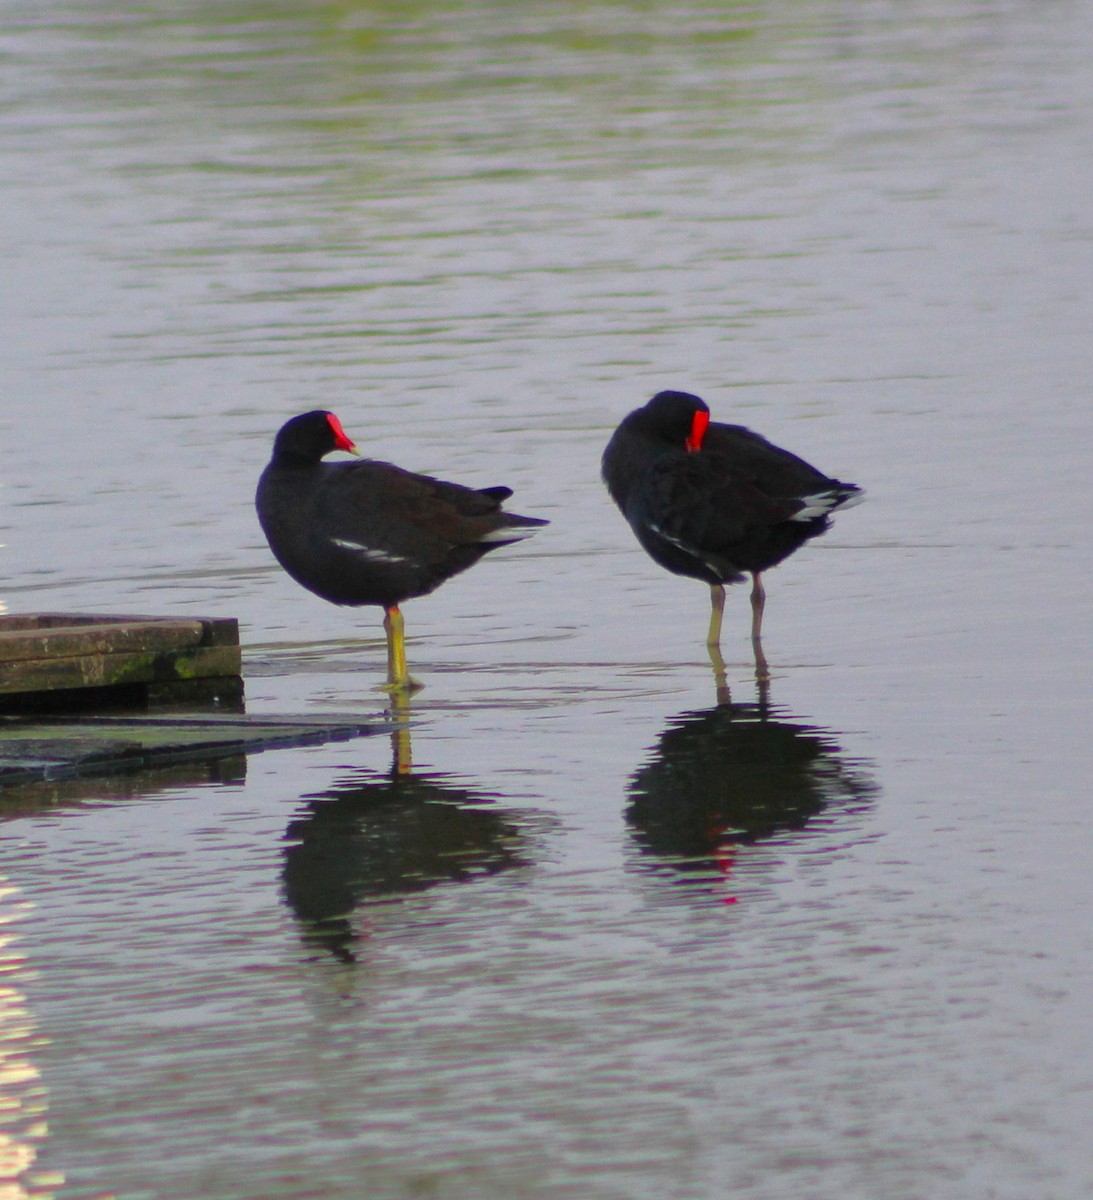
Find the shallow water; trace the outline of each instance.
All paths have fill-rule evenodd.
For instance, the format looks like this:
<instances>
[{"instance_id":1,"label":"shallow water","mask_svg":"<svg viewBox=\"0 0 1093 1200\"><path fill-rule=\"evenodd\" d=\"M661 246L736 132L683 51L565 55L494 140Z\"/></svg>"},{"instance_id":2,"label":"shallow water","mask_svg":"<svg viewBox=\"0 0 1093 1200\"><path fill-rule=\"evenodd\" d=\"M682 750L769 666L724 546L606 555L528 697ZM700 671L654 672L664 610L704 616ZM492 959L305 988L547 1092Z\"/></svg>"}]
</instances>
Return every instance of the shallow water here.
<instances>
[{"instance_id":1,"label":"shallow water","mask_svg":"<svg viewBox=\"0 0 1093 1200\"><path fill-rule=\"evenodd\" d=\"M88 4L8 3L0 50L0 210L3 214L2 597L8 610L235 614L244 628L249 712L383 712L379 616L322 605L274 566L252 516L252 488L282 419L317 404L333 408L367 452L468 483L512 485L515 510L551 518L550 528L406 607L411 668L427 685L413 700L412 780L392 784L388 737L261 754L220 767L10 793L1 827L0 1167L15 1197L673 1197L1084 1200L1093 1190L1089 1048L1093 908L1084 825L1089 773L1089 445L1093 4L849 3L639 5ZM681 386L870 493L867 502L769 576L764 645L775 675L766 699L752 679L746 588L731 591L723 640L731 702L720 700L704 647L707 589L661 572L640 551L598 482L598 455L619 418L662 386Z\"/></svg>"}]
</instances>

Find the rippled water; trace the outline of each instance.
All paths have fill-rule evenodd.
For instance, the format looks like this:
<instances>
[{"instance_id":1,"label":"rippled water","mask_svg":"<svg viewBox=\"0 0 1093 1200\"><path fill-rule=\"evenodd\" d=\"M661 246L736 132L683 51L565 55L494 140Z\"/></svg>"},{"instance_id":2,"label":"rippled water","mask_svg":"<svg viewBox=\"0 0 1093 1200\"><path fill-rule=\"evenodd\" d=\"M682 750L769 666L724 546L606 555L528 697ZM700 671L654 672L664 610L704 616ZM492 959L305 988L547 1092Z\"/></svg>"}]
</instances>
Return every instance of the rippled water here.
<instances>
[{"instance_id":1,"label":"rippled water","mask_svg":"<svg viewBox=\"0 0 1093 1200\"><path fill-rule=\"evenodd\" d=\"M549 529L406 607L411 668L428 686L413 700L412 774L395 780L388 737L268 753L207 768L7 792L0 834L0 1175L12 1197L464 1197L1082 1200L1093 1192L1089 1044L1093 919L1085 829L1089 771L1089 445L1093 3L634 4L92 3L10 0L0 38L2 599L8 610L234 614L244 627L249 712L383 712L379 614L330 608L294 587L271 562L250 507L274 429L292 412L328 405L369 453L469 483L512 485L517 510L551 518ZM752 679L746 588L730 594L723 641L731 699L720 696L704 647L707 589L661 572L640 551L598 482L598 455L619 418L662 386L680 386L870 492L867 502L769 576L764 643L775 676L766 697Z\"/></svg>"}]
</instances>

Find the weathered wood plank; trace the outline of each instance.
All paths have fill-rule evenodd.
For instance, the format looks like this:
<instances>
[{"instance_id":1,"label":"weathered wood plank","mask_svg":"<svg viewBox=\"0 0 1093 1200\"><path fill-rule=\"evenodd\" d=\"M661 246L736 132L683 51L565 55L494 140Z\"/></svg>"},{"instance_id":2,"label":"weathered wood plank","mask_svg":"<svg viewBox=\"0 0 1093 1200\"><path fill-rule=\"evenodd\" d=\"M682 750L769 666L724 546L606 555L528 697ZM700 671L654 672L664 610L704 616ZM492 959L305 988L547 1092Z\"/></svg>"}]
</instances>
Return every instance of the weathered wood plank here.
<instances>
[{"instance_id":1,"label":"weathered wood plank","mask_svg":"<svg viewBox=\"0 0 1093 1200\"><path fill-rule=\"evenodd\" d=\"M157 622L122 623L80 626L59 626L44 630L9 632L0 629L0 663L13 664L21 661L148 651L168 651L201 645L204 633L201 622Z\"/></svg>"},{"instance_id":2,"label":"weathered wood plank","mask_svg":"<svg viewBox=\"0 0 1093 1200\"><path fill-rule=\"evenodd\" d=\"M133 651L110 654L87 655L22 661L16 664L0 663L0 694L52 691L61 689L107 687L138 683L193 680L201 678L239 674L242 666L240 648L231 646L200 646L173 651Z\"/></svg>"},{"instance_id":3,"label":"weathered wood plank","mask_svg":"<svg viewBox=\"0 0 1093 1200\"><path fill-rule=\"evenodd\" d=\"M57 614L35 614L18 616L0 616L0 661L16 661L21 659L148 650L166 650L195 645L239 645L238 622L233 618L189 618L84 616Z\"/></svg>"},{"instance_id":4,"label":"weathered wood plank","mask_svg":"<svg viewBox=\"0 0 1093 1200\"><path fill-rule=\"evenodd\" d=\"M241 675L242 661L237 622L234 618L167 618L56 614L34 614L0 617L0 696L78 689L108 688L136 684L179 682Z\"/></svg>"}]
</instances>

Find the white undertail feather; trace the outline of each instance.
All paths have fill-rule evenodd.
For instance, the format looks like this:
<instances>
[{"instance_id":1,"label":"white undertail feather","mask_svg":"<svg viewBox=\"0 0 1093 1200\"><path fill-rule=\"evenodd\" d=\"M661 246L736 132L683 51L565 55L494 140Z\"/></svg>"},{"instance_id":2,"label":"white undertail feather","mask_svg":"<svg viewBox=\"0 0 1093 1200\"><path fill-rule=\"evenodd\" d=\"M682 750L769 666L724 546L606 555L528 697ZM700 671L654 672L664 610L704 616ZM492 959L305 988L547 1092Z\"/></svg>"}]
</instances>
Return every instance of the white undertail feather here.
<instances>
[{"instance_id":1,"label":"white undertail feather","mask_svg":"<svg viewBox=\"0 0 1093 1200\"><path fill-rule=\"evenodd\" d=\"M860 491L848 494L839 490L829 490L800 498L805 507L793 515L790 520L802 522L827 515L834 510L852 507L864 500L864 492Z\"/></svg>"},{"instance_id":2,"label":"white undertail feather","mask_svg":"<svg viewBox=\"0 0 1093 1200\"><path fill-rule=\"evenodd\" d=\"M538 532L538 526L530 527L508 526L491 531L478 539L479 544L506 544L522 540Z\"/></svg>"}]
</instances>

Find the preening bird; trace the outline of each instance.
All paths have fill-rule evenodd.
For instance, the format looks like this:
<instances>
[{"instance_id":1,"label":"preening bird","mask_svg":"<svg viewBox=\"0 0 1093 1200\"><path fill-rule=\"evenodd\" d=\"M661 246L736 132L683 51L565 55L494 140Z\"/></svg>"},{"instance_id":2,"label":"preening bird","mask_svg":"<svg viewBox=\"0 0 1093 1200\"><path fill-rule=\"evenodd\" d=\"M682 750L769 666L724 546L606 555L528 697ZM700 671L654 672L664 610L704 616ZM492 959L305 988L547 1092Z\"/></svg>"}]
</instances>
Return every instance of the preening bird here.
<instances>
[{"instance_id":1,"label":"preening bird","mask_svg":"<svg viewBox=\"0 0 1093 1200\"><path fill-rule=\"evenodd\" d=\"M703 580L711 587L712 612L707 641L712 651L719 646L726 585L752 575L752 636L759 666L761 629L765 595L761 574L786 559L806 541L827 531L833 512L860 502L864 495L857 485L830 478L800 458L741 426L711 422L708 405L697 396L678 391L662 391L620 422L602 457L602 473L607 489L629 523L640 544L655 561L673 573Z\"/></svg>"}]
</instances>

